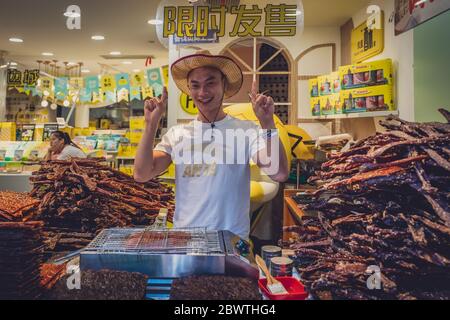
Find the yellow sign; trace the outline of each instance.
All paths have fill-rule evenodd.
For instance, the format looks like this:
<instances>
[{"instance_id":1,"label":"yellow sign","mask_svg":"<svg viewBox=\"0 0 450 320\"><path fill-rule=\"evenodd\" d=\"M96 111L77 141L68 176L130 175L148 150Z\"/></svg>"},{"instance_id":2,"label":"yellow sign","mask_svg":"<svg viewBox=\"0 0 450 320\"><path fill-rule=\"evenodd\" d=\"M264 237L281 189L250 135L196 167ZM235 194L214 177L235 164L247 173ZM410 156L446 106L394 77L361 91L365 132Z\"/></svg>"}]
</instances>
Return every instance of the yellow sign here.
<instances>
[{"instance_id":1,"label":"yellow sign","mask_svg":"<svg viewBox=\"0 0 450 320\"><path fill-rule=\"evenodd\" d=\"M144 85L145 81L145 77L144 72L139 72L137 73L132 73L130 81L132 87L140 87Z\"/></svg>"},{"instance_id":2,"label":"yellow sign","mask_svg":"<svg viewBox=\"0 0 450 320\"><path fill-rule=\"evenodd\" d=\"M384 48L384 16L381 10L378 17L380 23L368 25L369 20L365 22L352 31L351 38L351 56L352 64L359 63L364 61L383 52Z\"/></svg>"},{"instance_id":3,"label":"yellow sign","mask_svg":"<svg viewBox=\"0 0 450 320\"><path fill-rule=\"evenodd\" d=\"M115 82L115 77L112 75L105 75L101 77L101 87L104 92L111 91L109 92L114 91L115 87L116 87Z\"/></svg>"},{"instance_id":4,"label":"yellow sign","mask_svg":"<svg viewBox=\"0 0 450 320\"><path fill-rule=\"evenodd\" d=\"M143 86L142 89L142 96L144 100L150 98L154 97L153 90L153 88L148 86Z\"/></svg>"},{"instance_id":5,"label":"yellow sign","mask_svg":"<svg viewBox=\"0 0 450 320\"><path fill-rule=\"evenodd\" d=\"M192 98L184 93L183 92L180 96L180 104L183 110L187 113L193 115L197 115L198 113L198 108L195 106L193 101Z\"/></svg>"},{"instance_id":6,"label":"yellow sign","mask_svg":"<svg viewBox=\"0 0 450 320\"><path fill-rule=\"evenodd\" d=\"M185 37L190 38L205 38L208 34L208 30L216 30L216 37L224 37L226 28L226 13L234 17L233 29L229 34L230 37L265 36L296 36L297 17L296 17L297 5L276 4L278 5L268 4L263 10L257 5L248 5L231 6L229 9L228 6L198 6L195 11L193 6L172 6L164 7L164 16L163 37L167 38L168 36L173 35L181 38ZM257 29L264 17L264 32Z\"/></svg>"}]
</instances>

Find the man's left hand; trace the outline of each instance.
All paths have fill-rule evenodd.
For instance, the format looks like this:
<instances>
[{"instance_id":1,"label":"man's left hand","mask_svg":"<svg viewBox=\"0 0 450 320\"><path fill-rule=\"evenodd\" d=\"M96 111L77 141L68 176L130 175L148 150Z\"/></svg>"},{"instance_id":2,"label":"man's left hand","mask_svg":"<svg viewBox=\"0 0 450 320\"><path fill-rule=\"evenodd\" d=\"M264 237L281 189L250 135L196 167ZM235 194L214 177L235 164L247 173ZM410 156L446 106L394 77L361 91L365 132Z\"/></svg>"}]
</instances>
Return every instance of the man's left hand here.
<instances>
[{"instance_id":1,"label":"man's left hand","mask_svg":"<svg viewBox=\"0 0 450 320\"><path fill-rule=\"evenodd\" d=\"M252 85L252 89L250 94L249 94L255 114L259 121L263 129L275 129L275 124L273 116L274 114L274 102L272 97L268 96L258 93L256 81L254 81Z\"/></svg>"}]
</instances>

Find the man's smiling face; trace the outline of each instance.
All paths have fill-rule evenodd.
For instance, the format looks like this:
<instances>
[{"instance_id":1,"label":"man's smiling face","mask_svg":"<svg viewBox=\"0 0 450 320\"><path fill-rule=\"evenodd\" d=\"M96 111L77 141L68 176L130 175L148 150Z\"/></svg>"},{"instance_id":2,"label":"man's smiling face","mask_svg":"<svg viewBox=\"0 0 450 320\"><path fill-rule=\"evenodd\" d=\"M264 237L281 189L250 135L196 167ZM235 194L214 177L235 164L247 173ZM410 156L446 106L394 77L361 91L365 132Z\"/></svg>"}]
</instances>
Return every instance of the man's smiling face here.
<instances>
[{"instance_id":1,"label":"man's smiling face","mask_svg":"<svg viewBox=\"0 0 450 320\"><path fill-rule=\"evenodd\" d=\"M222 73L218 69L211 67L200 67L190 72L188 76L188 83L191 97L193 100L195 105L204 113L210 113L216 110L222 106L225 84L225 79Z\"/></svg>"}]
</instances>

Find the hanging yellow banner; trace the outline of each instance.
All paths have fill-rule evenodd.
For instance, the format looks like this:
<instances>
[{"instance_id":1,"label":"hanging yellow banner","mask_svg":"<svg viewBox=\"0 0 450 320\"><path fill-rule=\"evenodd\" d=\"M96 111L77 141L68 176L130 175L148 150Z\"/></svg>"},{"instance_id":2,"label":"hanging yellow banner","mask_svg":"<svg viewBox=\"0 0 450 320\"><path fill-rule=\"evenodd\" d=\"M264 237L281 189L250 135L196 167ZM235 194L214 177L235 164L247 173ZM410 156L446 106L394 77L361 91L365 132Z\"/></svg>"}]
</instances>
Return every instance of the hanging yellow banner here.
<instances>
[{"instance_id":1,"label":"hanging yellow banner","mask_svg":"<svg viewBox=\"0 0 450 320\"><path fill-rule=\"evenodd\" d=\"M169 74L169 70L168 65L166 65L161 67L162 71L163 79L164 86L168 87Z\"/></svg>"},{"instance_id":2,"label":"hanging yellow banner","mask_svg":"<svg viewBox=\"0 0 450 320\"><path fill-rule=\"evenodd\" d=\"M41 77L38 81L40 90L43 95L52 98L53 96L53 79L49 77Z\"/></svg>"},{"instance_id":3,"label":"hanging yellow banner","mask_svg":"<svg viewBox=\"0 0 450 320\"><path fill-rule=\"evenodd\" d=\"M123 101L129 102L129 93L127 89L123 88L119 90L118 89L117 96L117 100L118 102Z\"/></svg>"},{"instance_id":4,"label":"hanging yellow banner","mask_svg":"<svg viewBox=\"0 0 450 320\"><path fill-rule=\"evenodd\" d=\"M142 97L144 100L150 98L152 98L154 96L153 93L153 88L148 86L143 86L142 89Z\"/></svg>"},{"instance_id":5,"label":"hanging yellow banner","mask_svg":"<svg viewBox=\"0 0 450 320\"><path fill-rule=\"evenodd\" d=\"M115 76L111 75L105 75L101 77L101 88L103 91L104 92L110 92L115 90L116 86L115 80Z\"/></svg>"},{"instance_id":6,"label":"hanging yellow banner","mask_svg":"<svg viewBox=\"0 0 450 320\"><path fill-rule=\"evenodd\" d=\"M131 82L131 87L140 87L144 85L145 83L145 77L144 72L139 72L137 73L132 73L131 75L130 84Z\"/></svg>"}]
</instances>

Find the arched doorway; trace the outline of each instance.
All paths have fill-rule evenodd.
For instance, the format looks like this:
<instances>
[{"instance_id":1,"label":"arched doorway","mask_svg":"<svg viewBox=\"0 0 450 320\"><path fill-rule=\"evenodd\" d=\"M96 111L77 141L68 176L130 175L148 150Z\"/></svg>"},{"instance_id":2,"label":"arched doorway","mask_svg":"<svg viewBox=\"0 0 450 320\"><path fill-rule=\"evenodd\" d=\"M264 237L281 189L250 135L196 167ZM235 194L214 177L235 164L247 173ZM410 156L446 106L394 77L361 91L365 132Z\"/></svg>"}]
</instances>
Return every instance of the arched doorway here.
<instances>
[{"instance_id":1,"label":"arched doorway","mask_svg":"<svg viewBox=\"0 0 450 320\"><path fill-rule=\"evenodd\" d=\"M266 38L245 38L232 41L222 50L220 54L228 56L237 62L243 71L244 77L244 83L239 93L235 96L225 101L225 105L247 102L249 101L248 93L251 91L252 80L256 80L259 88L259 92L267 92L268 95L272 96L275 102L275 112L280 119L286 124L295 124L297 116L297 105L294 98L295 93L291 84L295 83L296 75L294 60L288 51L282 44L275 40Z\"/></svg>"}]
</instances>

